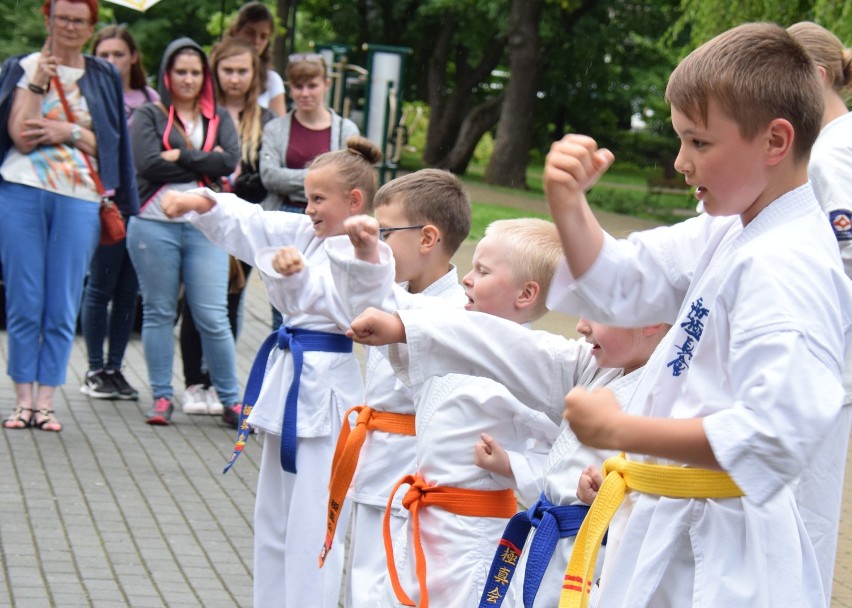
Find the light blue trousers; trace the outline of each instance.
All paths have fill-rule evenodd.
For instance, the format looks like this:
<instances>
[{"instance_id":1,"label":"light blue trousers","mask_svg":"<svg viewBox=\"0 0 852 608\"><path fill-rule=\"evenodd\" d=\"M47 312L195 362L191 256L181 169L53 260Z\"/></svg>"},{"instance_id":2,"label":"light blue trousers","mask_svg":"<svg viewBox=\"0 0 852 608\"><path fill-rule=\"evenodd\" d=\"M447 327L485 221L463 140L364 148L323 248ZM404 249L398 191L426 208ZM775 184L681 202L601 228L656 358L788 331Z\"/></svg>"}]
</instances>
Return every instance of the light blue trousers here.
<instances>
[{"instance_id":1,"label":"light blue trousers","mask_svg":"<svg viewBox=\"0 0 852 608\"><path fill-rule=\"evenodd\" d=\"M188 223L159 221L132 217L128 224L127 248L136 271L143 302L142 342L154 399L173 397L172 372L174 353L174 327L181 281L185 287L185 296L201 338L203 355L214 386L222 403L229 406L239 401L234 342L228 318L227 299L229 271L228 255Z\"/></svg>"}]
</instances>

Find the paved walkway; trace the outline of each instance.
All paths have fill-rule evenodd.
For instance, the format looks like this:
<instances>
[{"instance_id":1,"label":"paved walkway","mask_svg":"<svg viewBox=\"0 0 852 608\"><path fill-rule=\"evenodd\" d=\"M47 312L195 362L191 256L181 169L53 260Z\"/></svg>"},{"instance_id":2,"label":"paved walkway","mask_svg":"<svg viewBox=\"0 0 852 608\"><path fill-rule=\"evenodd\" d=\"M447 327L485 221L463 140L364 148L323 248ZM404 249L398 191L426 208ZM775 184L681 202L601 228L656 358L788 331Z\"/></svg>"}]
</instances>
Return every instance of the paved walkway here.
<instances>
[{"instance_id":1,"label":"paved walkway","mask_svg":"<svg viewBox=\"0 0 852 608\"><path fill-rule=\"evenodd\" d=\"M7 463L0 477L0 607L22 608L63 607L251 607L252 537L251 521L260 447L250 442L236 467L224 476L220 472L232 445L233 433L213 417L188 417L176 411L171 427L148 427L141 416L151 401L139 337L131 340L126 359L126 376L142 393L139 403L91 400L77 391L86 368L85 348L78 337L72 354L66 384L58 391L56 410L65 427L59 435L36 430L0 431L0 462ZM269 311L262 286L254 275L249 285L244 330L238 346L238 369L241 380L246 379L255 349L269 328ZM833 607L852 608L852 485L847 480ZM600 220L617 234L650 224L602 213ZM551 313L537 326L572 335L576 320ZM0 412L4 417L13 407L12 390L6 381L0 387ZM467 242L457 256L461 272L467 272L473 247ZM0 367L5 370L6 336L0 334ZM179 392L184 387L176 359L174 385ZM474 199L488 201L473 191Z\"/></svg>"}]
</instances>

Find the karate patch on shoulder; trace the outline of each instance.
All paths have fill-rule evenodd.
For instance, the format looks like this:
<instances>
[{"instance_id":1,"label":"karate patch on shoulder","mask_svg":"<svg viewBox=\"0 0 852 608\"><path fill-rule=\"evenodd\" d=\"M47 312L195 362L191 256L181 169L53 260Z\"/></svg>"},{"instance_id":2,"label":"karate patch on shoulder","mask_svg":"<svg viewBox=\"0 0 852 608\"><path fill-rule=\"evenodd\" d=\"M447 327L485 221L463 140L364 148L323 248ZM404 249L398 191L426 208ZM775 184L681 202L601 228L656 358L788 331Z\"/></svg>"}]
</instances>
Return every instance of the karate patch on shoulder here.
<instances>
[{"instance_id":1,"label":"karate patch on shoulder","mask_svg":"<svg viewBox=\"0 0 852 608\"><path fill-rule=\"evenodd\" d=\"M838 241L847 241L852 240L852 211L844 209L830 210L829 217L830 221L836 237Z\"/></svg>"}]
</instances>

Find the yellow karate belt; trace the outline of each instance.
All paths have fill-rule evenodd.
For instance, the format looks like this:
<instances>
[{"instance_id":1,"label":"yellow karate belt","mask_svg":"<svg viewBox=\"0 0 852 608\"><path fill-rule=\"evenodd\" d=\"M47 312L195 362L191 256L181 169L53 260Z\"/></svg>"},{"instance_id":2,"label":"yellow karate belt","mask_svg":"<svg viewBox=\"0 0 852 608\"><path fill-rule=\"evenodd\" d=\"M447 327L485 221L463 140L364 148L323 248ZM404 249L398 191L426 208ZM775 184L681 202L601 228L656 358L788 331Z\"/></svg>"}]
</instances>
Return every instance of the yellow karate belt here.
<instances>
[{"instance_id":1,"label":"yellow karate belt","mask_svg":"<svg viewBox=\"0 0 852 608\"><path fill-rule=\"evenodd\" d=\"M377 411L364 404L350 408L345 415L333 458L329 488L330 492L327 508L327 531L324 543L319 556L319 567L322 567L333 543L339 515L344 503L347 492L352 482L359 458L360 451L366 438L367 432L377 430L397 434L415 436L415 414L401 414ZM352 412L358 413L354 429L350 428L349 417Z\"/></svg>"},{"instance_id":2,"label":"yellow karate belt","mask_svg":"<svg viewBox=\"0 0 852 608\"><path fill-rule=\"evenodd\" d=\"M593 573L599 547L611 520L629 490L673 498L696 499L739 497L745 495L727 473L703 469L649 464L627 460L623 454L607 459L604 464L602 474L604 481L578 533L564 579L559 608L586 608L591 589Z\"/></svg>"}]
</instances>

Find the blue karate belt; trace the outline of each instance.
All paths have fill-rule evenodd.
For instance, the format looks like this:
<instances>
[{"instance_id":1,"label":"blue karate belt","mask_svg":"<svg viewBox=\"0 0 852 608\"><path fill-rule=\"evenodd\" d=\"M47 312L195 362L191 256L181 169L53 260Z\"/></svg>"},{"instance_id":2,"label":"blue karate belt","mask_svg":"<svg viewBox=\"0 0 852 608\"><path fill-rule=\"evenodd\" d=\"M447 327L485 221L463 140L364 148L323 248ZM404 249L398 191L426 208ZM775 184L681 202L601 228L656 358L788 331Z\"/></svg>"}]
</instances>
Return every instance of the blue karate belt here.
<instances>
[{"instance_id":1,"label":"blue karate belt","mask_svg":"<svg viewBox=\"0 0 852 608\"><path fill-rule=\"evenodd\" d=\"M544 574L554 552L559 539L576 536L590 507L586 505L573 505L555 506L542 494L540 498L529 510L518 513L511 518L505 529L494 557L478 607L501 606L514 573L523 547L532 528L537 529L529 548L523 590L523 599L525 608L532 608Z\"/></svg>"},{"instance_id":2,"label":"blue karate belt","mask_svg":"<svg viewBox=\"0 0 852 608\"><path fill-rule=\"evenodd\" d=\"M351 353L353 349L353 341L342 334L332 333L281 326L278 331L271 333L262 344L252 365L245 391L238 427L238 433L233 453L223 471L225 473L231 468L239 456L251 430L246 420L257 400L261 389L269 355L275 346L282 350L290 350L293 357L293 378L287 394L282 425L280 459L282 468L287 472L296 473L296 463L298 399L304 351L313 351L339 353Z\"/></svg>"}]
</instances>

